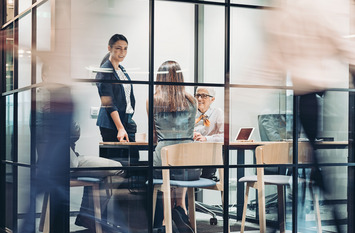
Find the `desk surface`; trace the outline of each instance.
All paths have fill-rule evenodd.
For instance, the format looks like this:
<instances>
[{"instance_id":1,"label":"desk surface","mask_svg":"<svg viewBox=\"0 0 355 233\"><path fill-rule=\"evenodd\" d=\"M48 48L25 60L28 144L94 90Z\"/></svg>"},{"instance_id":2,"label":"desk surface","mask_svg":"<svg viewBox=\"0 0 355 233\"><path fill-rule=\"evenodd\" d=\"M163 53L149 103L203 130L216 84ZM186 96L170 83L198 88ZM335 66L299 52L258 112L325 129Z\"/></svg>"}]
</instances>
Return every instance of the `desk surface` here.
<instances>
[{"instance_id":1,"label":"desk surface","mask_svg":"<svg viewBox=\"0 0 355 233\"><path fill-rule=\"evenodd\" d=\"M131 146L136 145L146 145L144 146L148 145L148 142L101 142L98 144L103 145L126 145L128 146L133 145Z\"/></svg>"},{"instance_id":2,"label":"desk surface","mask_svg":"<svg viewBox=\"0 0 355 233\"><path fill-rule=\"evenodd\" d=\"M247 147L254 148L258 146L272 143L276 143L276 141L241 141L239 142L233 141L231 142L230 142L229 146L239 148L237 147L242 148ZM149 142L100 142L100 147L101 145L105 145L130 146L147 146ZM315 143L318 145L321 146L348 146L348 141L320 141ZM293 141L288 141L291 142Z\"/></svg>"}]
</instances>

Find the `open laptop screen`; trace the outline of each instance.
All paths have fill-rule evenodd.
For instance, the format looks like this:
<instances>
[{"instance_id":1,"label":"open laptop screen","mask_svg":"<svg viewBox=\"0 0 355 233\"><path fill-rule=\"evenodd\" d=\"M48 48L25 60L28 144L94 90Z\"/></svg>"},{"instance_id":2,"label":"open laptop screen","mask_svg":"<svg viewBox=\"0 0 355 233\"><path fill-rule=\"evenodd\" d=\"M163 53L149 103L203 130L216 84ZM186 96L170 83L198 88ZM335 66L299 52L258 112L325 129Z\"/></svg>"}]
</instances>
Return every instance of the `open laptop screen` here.
<instances>
[{"instance_id":1,"label":"open laptop screen","mask_svg":"<svg viewBox=\"0 0 355 233\"><path fill-rule=\"evenodd\" d=\"M237 136L236 136L235 140L249 140L253 131L254 131L254 128L252 127L241 127L238 132Z\"/></svg>"}]
</instances>

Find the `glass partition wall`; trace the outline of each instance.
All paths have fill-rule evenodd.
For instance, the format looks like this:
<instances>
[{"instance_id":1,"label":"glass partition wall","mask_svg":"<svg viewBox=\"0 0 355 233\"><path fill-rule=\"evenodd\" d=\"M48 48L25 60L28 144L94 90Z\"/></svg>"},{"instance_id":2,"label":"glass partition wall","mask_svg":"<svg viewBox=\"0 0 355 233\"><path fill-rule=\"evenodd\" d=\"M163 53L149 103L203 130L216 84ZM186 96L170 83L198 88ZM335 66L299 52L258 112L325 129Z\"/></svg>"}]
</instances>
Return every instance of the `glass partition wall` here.
<instances>
[{"instance_id":1,"label":"glass partition wall","mask_svg":"<svg viewBox=\"0 0 355 233\"><path fill-rule=\"evenodd\" d=\"M246 230L259 231L259 199L257 191L250 190L247 204L244 205L246 184L238 180L245 175L256 175L257 168L265 167L265 174L289 175L289 185L284 189L285 229L293 232L316 231L319 215L323 231L336 232L336 222L332 212L336 213L340 229L346 232L353 232L353 172L354 104L353 89L349 89L348 66L335 68L342 80L342 88L331 90L319 96L320 112L317 158L326 183L323 191L303 182L311 180L316 172L314 161L306 161L301 157L306 136L298 118L298 103L287 81L267 80L255 75L263 60L267 58L267 42L263 21L272 7L277 7L280 1L156 1L152 0L90 1L83 0L69 1L3 1L1 24L1 121L1 187L0 230L8 232L21 232L24 226L41 232L46 196L42 182L48 182L62 191L60 195L54 191L50 192L50 232L72 232L95 226L93 219L88 224L75 222L82 210L86 187L71 187L70 176L73 172L110 173L117 162L124 166L114 170L124 172L111 177L108 186L101 182L101 227L116 232L154 232L162 227L164 196L160 192L155 200L153 179L161 169L170 169L156 162L155 149L168 144L156 136L173 135L175 141L189 141L197 109L203 97L194 98L198 87L213 88L215 92L211 108L220 109L223 114L223 165L214 165L223 175L216 174L216 179L222 180L223 192L199 188L195 189L197 230L201 232L217 232L240 231L243 210L246 206ZM136 132L145 134L146 138L134 146L121 148L100 143L104 140L96 123L102 103L97 87L103 83L119 87L123 82L131 84L135 99L133 119L137 126ZM100 66L108 52L108 40L116 33L123 34L128 40L127 54L121 63L131 80L125 81L117 80L104 82L95 78L101 71ZM246 142L261 145L268 141L289 142L289 163L256 166L256 146L237 144L235 139L241 127L251 127L255 129ZM175 89L191 96L188 106L182 113L169 114L168 105L171 96L164 96L165 109L154 96L159 96L159 90ZM75 155L87 162L99 157L109 159L109 165L90 165L90 170L79 165L69 171L70 144L72 139L67 132L69 122L75 122L79 133L75 140ZM277 189L268 184L265 189L266 230L278 229L278 215ZM40 173L41 143L53 143L44 152L45 158L61 153L54 170L63 176L52 180L40 179L35 175ZM37 109L45 108L48 101L54 106L64 107L50 118L59 122L55 131L42 132L37 123L42 119ZM161 67L166 61L173 61L180 65L176 76L184 78L184 82L157 78L169 72ZM48 133L52 138L37 137ZM207 168L201 164L194 168ZM206 213L205 209L210 210L213 214ZM165 121L166 130L161 128Z\"/></svg>"}]
</instances>

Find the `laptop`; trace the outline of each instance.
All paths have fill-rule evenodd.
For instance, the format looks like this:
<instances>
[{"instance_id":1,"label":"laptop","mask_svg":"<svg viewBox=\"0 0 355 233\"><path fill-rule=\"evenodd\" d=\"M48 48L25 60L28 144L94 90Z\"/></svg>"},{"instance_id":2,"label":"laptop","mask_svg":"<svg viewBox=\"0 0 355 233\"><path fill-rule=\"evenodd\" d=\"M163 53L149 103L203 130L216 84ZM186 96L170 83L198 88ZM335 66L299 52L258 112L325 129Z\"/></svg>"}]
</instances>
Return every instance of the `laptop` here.
<instances>
[{"instance_id":1,"label":"laptop","mask_svg":"<svg viewBox=\"0 0 355 233\"><path fill-rule=\"evenodd\" d=\"M236 137L235 138L236 141L243 140L250 140L250 138L254 130L254 127L241 127L238 132Z\"/></svg>"}]
</instances>

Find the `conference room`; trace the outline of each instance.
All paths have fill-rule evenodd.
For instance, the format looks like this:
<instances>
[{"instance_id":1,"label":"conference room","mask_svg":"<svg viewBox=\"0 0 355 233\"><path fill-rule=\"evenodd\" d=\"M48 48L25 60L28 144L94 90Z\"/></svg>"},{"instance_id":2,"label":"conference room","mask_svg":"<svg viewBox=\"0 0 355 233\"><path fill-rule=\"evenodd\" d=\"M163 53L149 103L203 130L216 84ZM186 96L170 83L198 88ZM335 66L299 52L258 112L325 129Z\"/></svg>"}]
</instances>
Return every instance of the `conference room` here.
<instances>
[{"instance_id":1,"label":"conference room","mask_svg":"<svg viewBox=\"0 0 355 233\"><path fill-rule=\"evenodd\" d=\"M340 229L348 233L354 230L353 194L355 187L353 183L354 101L352 81L348 63L327 63L327 72L337 77L337 84L315 96L319 104L318 133L314 140L310 140L306 129L302 126L300 98L295 93L290 72L272 79L261 69L270 56L266 21L275 8L282 6L281 1L244 0L218 1L151 0L89 1L84 0L66 1L43 0L39 1L4 1L6 16L1 21L2 44L1 123L1 199L0 229L9 232L19 232L26 227L37 232L166 232L298 232L336 232ZM348 18L342 18L336 22L344 34L349 35ZM40 116L50 116L42 120L55 128L41 132ZM57 157L57 162L43 169L40 162L52 157ZM86 217L81 217L87 197L91 204ZM58 172L57 176L42 175L43 180L38 178L39 172ZM110 139L106 128L125 128L117 130ZM120 125L115 121L112 112L119 113ZM40 142L47 146L42 156ZM216 171L201 177L201 172ZM261 161L261 155L273 159ZM216 118L212 117L212 111L219 114ZM46 112L46 106L55 110ZM178 170L185 173L179 178ZM179 159L173 159L174 153Z\"/></svg>"}]
</instances>

